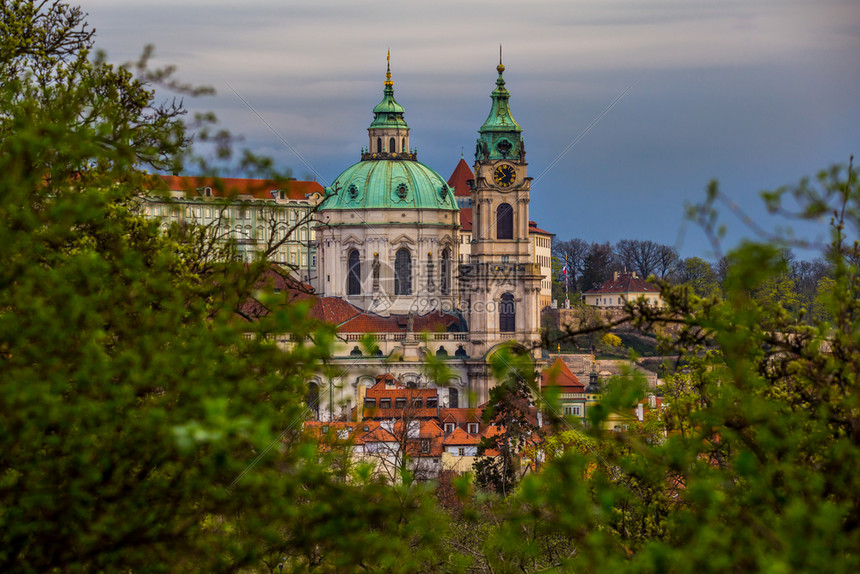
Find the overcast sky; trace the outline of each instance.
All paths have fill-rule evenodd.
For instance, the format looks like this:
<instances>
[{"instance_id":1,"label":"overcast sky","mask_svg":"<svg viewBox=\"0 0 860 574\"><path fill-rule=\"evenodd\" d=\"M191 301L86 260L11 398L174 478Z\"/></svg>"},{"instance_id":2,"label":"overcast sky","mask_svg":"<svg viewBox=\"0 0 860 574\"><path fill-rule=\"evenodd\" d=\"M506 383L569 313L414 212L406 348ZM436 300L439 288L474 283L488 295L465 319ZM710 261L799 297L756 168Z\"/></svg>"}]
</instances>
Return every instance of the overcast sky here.
<instances>
[{"instance_id":1,"label":"overcast sky","mask_svg":"<svg viewBox=\"0 0 860 574\"><path fill-rule=\"evenodd\" d=\"M500 42L504 47L505 74L514 117L523 128L532 185L530 216L559 237L614 242L623 238L648 239L677 246L683 256L714 257L702 232L684 222L684 204L702 200L708 180L718 178L723 190L759 221L766 221L757 192L789 184L860 151L860 3L856 0L588 0L477 1L223 0L81 0L97 33L97 45L118 63L135 58L147 42L156 45L157 64L176 64L181 80L214 86L218 95L185 103L194 111L211 110L254 151L270 155L299 178L329 183L359 158L375 104L382 98L386 51L390 48L396 100L403 106L419 160L448 178L462 155L471 166L477 132L489 111ZM729 245L750 232L726 214ZM631 88L562 158L557 159L620 94Z\"/></svg>"}]
</instances>

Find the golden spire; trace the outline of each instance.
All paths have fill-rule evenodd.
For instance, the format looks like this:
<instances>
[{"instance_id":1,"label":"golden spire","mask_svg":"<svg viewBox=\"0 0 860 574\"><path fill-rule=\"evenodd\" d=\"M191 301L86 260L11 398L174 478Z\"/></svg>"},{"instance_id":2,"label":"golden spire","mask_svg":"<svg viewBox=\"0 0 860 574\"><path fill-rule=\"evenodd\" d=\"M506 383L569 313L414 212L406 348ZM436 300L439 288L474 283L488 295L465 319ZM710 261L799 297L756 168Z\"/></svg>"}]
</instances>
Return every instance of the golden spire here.
<instances>
[{"instance_id":1,"label":"golden spire","mask_svg":"<svg viewBox=\"0 0 860 574\"><path fill-rule=\"evenodd\" d=\"M390 62L390 49L388 50L387 59L387 65L386 80L384 85L388 87L393 86L393 82L391 81Z\"/></svg>"},{"instance_id":2,"label":"golden spire","mask_svg":"<svg viewBox=\"0 0 860 574\"><path fill-rule=\"evenodd\" d=\"M499 64L497 67L497 72L501 74L505 69L505 68L502 62L502 45L500 42L500 59Z\"/></svg>"}]
</instances>

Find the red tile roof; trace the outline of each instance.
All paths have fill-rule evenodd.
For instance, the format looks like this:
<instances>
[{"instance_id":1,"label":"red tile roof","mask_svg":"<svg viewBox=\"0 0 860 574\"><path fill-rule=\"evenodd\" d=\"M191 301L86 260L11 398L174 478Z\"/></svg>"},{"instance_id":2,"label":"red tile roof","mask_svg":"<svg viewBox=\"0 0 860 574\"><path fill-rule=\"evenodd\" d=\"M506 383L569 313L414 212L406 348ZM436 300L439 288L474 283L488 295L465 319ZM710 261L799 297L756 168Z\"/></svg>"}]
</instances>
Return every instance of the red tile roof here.
<instances>
[{"instance_id":1,"label":"red tile roof","mask_svg":"<svg viewBox=\"0 0 860 574\"><path fill-rule=\"evenodd\" d=\"M371 333L394 332L406 332L406 326L405 315L393 315L386 317L367 312L358 312L360 313L338 324L340 332L351 333ZM414 332L449 332L457 329L459 325L459 319L454 315L435 311L427 314L414 316L413 327Z\"/></svg>"},{"instance_id":2,"label":"red tile roof","mask_svg":"<svg viewBox=\"0 0 860 574\"><path fill-rule=\"evenodd\" d=\"M453 187L454 189L455 196L471 196L471 188L467 180L474 180L474 173L469 165L461 158L454 171L447 182L449 186Z\"/></svg>"},{"instance_id":3,"label":"red tile roof","mask_svg":"<svg viewBox=\"0 0 860 574\"><path fill-rule=\"evenodd\" d=\"M542 371L541 376L541 386L544 390L550 386L558 388L560 393L580 393L584 392L585 386L572 372L562 358L558 357L549 368Z\"/></svg>"},{"instance_id":4,"label":"red tile roof","mask_svg":"<svg viewBox=\"0 0 860 574\"><path fill-rule=\"evenodd\" d=\"M471 207L464 207L459 210L460 218L461 231L466 231L471 232L473 229L473 212Z\"/></svg>"},{"instance_id":5,"label":"red tile roof","mask_svg":"<svg viewBox=\"0 0 860 574\"><path fill-rule=\"evenodd\" d=\"M482 412L480 408L442 408L440 412L439 418L441 422L452 422L456 423L458 427L465 427L465 423L472 423L476 422L482 425L481 418L481 414Z\"/></svg>"},{"instance_id":6,"label":"red tile roof","mask_svg":"<svg viewBox=\"0 0 860 574\"><path fill-rule=\"evenodd\" d=\"M170 191L182 191L193 195L198 193L197 188L211 187L213 197L229 197L233 195L250 195L258 199L273 199L272 190L286 190L288 199L303 200L311 194L316 193L323 194L323 188L318 182L293 180L281 181L262 179L238 178L217 178L190 176L159 175Z\"/></svg>"},{"instance_id":7,"label":"red tile roof","mask_svg":"<svg viewBox=\"0 0 860 574\"><path fill-rule=\"evenodd\" d=\"M331 297L321 297L315 296L317 303L311 308L311 316L316 319L334 325L340 325L361 314L361 310L342 299Z\"/></svg>"},{"instance_id":8,"label":"red tile roof","mask_svg":"<svg viewBox=\"0 0 860 574\"><path fill-rule=\"evenodd\" d=\"M606 293L640 293L644 292L655 293L659 293L659 287L645 281L634 272L628 273L619 273L611 280L607 281L598 287L585 292L585 294Z\"/></svg>"},{"instance_id":9,"label":"red tile roof","mask_svg":"<svg viewBox=\"0 0 860 574\"><path fill-rule=\"evenodd\" d=\"M529 234L539 234L551 236L554 236L555 234L541 229L537 227L537 223L534 221L529 221Z\"/></svg>"},{"instance_id":10,"label":"red tile roof","mask_svg":"<svg viewBox=\"0 0 860 574\"><path fill-rule=\"evenodd\" d=\"M472 445L477 445L481 439L481 435L473 435L468 433L460 428L456 428L454 431L444 438L443 444L447 446Z\"/></svg>"}]
</instances>

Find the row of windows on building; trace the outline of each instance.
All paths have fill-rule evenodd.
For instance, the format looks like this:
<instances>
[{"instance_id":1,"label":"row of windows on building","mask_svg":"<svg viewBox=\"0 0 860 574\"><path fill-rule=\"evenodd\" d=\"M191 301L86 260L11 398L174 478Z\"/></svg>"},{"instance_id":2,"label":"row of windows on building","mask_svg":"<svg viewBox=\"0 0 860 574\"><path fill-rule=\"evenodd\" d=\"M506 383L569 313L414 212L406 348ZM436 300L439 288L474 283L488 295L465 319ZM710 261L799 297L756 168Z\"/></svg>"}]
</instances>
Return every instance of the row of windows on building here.
<instances>
[{"instance_id":1,"label":"row of windows on building","mask_svg":"<svg viewBox=\"0 0 860 574\"><path fill-rule=\"evenodd\" d=\"M412 256L408 248L400 248L395 255L394 278L394 295L412 295ZM347 295L360 295L362 291L362 263L359 251L354 249L349 252L347 259ZM439 288L442 295L450 295L451 285L451 251L446 247L442 252L439 264ZM427 264L427 292L435 292L434 264L432 258L428 257ZM378 255L374 255L371 269L374 286L378 286L379 281L380 265Z\"/></svg>"},{"instance_id":2,"label":"row of windows on building","mask_svg":"<svg viewBox=\"0 0 860 574\"><path fill-rule=\"evenodd\" d=\"M383 153L387 150L383 146L383 139L378 137L376 141L376 153ZM396 153L396 138L390 137L388 144L388 152L392 153ZM402 137L401 142L401 152L407 152L406 139Z\"/></svg>"},{"instance_id":3,"label":"row of windows on building","mask_svg":"<svg viewBox=\"0 0 860 574\"><path fill-rule=\"evenodd\" d=\"M258 211L251 207L243 207L223 208L216 206L181 205L167 204L151 204L146 207L149 214L161 217L169 216L177 218L182 214L187 218L194 218L204 220L210 220L218 218L233 220L251 220L253 211ZM273 222L298 222L300 209L281 209L262 209L257 212L257 219Z\"/></svg>"},{"instance_id":4,"label":"row of windows on building","mask_svg":"<svg viewBox=\"0 0 860 574\"><path fill-rule=\"evenodd\" d=\"M410 402L406 397L399 397L394 399L394 408L399 409L405 409L408 403L413 408L425 408L425 399L420 397L412 398ZM392 402L391 398L379 398L379 409L390 409ZM426 408L436 408L438 405L438 397L428 397L426 400ZM365 408L377 408L377 400L366 396L364 404Z\"/></svg>"}]
</instances>

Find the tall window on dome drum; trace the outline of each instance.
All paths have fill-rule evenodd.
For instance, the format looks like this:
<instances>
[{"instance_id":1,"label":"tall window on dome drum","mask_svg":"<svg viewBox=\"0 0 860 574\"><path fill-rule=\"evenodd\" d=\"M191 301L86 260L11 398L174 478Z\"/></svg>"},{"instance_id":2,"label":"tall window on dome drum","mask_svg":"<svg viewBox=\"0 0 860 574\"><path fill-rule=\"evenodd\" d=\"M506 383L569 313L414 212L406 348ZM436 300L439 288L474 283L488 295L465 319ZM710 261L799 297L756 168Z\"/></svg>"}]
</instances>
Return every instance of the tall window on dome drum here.
<instances>
[{"instance_id":1,"label":"tall window on dome drum","mask_svg":"<svg viewBox=\"0 0 860 574\"><path fill-rule=\"evenodd\" d=\"M389 141L389 152L392 153L396 153L396 145L395 140L392 136Z\"/></svg>"},{"instance_id":2,"label":"tall window on dome drum","mask_svg":"<svg viewBox=\"0 0 860 574\"><path fill-rule=\"evenodd\" d=\"M361 265L359 252L354 249L349 252L348 258L347 289L347 295L361 295Z\"/></svg>"},{"instance_id":3,"label":"tall window on dome drum","mask_svg":"<svg viewBox=\"0 0 860 574\"><path fill-rule=\"evenodd\" d=\"M448 408L459 408L459 398L458 389L449 386L448 393Z\"/></svg>"},{"instance_id":4,"label":"tall window on dome drum","mask_svg":"<svg viewBox=\"0 0 860 574\"><path fill-rule=\"evenodd\" d=\"M450 250L446 248L442 251L440 263L440 290L442 295L446 295L450 294Z\"/></svg>"},{"instance_id":5,"label":"tall window on dome drum","mask_svg":"<svg viewBox=\"0 0 860 574\"><path fill-rule=\"evenodd\" d=\"M407 150L406 146L406 142L405 138L402 138L401 145L401 150L402 152L406 152Z\"/></svg>"},{"instance_id":6,"label":"tall window on dome drum","mask_svg":"<svg viewBox=\"0 0 860 574\"><path fill-rule=\"evenodd\" d=\"M377 153L381 153L382 151L382 142L381 138L377 138Z\"/></svg>"},{"instance_id":7,"label":"tall window on dome drum","mask_svg":"<svg viewBox=\"0 0 860 574\"><path fill-rule=\"evenodd\" d=\"M395 295L410 295L412 292L412 265L410 251L406 248L402 248L396 252L395 261Z\"/></svg>"},{"instance_id":8,"label":"tall window on dome drum","mask_svg":"<svg viewBox=\"0 0 860 574\"><path fill-rule=\"evenodd\" d=\"M515 332L515 307L514 296L510 293L505 293L501 295L499 307L499 332Z\"/></svg>"},{"instance_id":9,"label":"tall window on dome drum","mask_svg":"<svg viewBox=\"0 0 860 574\"><path fill-rule=\"evenodd\" d=\"M513 209L508 203L502 203L497 210L496 224L497 232L497 239L513 239Z\"/></svg>"}]
</instances>

